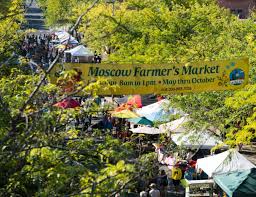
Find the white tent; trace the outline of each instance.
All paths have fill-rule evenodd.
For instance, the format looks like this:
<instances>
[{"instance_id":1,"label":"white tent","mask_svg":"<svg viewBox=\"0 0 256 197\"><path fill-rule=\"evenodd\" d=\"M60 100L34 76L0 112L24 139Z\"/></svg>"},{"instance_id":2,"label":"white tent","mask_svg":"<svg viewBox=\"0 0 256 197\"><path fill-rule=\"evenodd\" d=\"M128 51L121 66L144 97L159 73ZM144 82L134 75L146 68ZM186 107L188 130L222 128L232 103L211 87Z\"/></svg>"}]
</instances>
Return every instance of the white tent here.
<instances>
[{"instance_id":1,"label":"white tent","mask_svg":"<svg viewBox=\"0 0 256 197\"><path fill-rule=\"evenodd\" d=\"M204 130L206 131L198 131L194 130L192 131L180 133L175 133L171 134L171 137L175 144L182 146L182 145L187 147L188 148L195 148L206 149L210 149L219 144L223 143L218 137L213 135L210 131Z\"/></svg>"},{"instance_id":2,"label":"white tent","mask_svg":"<svg viewBox=\"0 0 256 197\"><path fill-rule=\"evenodd\" d=\"M211 177L216 174L221 174L229 172L233 172L239 170L247 170L256 167L242 155L237 151L233 149L232 149L222 153L200 159L197 160L197 169L201 168L209 177Z\"/></svg>"},{"instance_id":3,"label":"white tent","mask_svg":"<svg viewBox=\"0 0 256 197\"><path fill-rule=\"evenodd\" d=\"M167 133L180 133L185 131L186 130L183 125L185 123L189 121L188 115L186 115L180 118L175 120L168 123L162 124L159 126L159 129L165 131Z\"/></svg>"},{"instance_id":4,"label":"white tent","mask_svg":"<svg viewBox=\"0 0 256 197\"><path fill-rule=\"evenodd\" d=\"M82 45L80 45L72 49L64 51L66 52L64 53L69 53L73 56L94 56L93 52L88 48Z\"/></svg>"},{"instance_id":5,"label":"white tent","mask_svg":"<svg viewBox=\"0 0 256 197\"><path fill-rule=\"evenodd\" d=\"M93 62L93 59L94 55L92 51L88 48L82 45L80 45L72 49L64 51L64 56L65 62L70 62L83 63L89 63Z\"/></svg>"},{"instance_id":6,"label":"white tent","mask_svg":"<svg viewBox=\"0 0 256 197\"><path fill-rule=\"evenodd\" d=\"M130 129L133 133L142 134L160 134L164 132L161 132L158 128L143 126L139 127L136 128Z\"/></svg>"},{"instance_id":7,"label":"white tent","mask_svg":"<svg viewBox=\"0 0 256 197\"><path fill-rule=\"evenodd\" d=\"M186 115L176 120L163 124L159 126L159 129L164 132L171 136L172 140L178 145L182 145L191 148L210 149L218 144L222 144L222 141L209 130L208 129L196 130L189 130L185 128L184 123L188 122L190 119L188 115Z\"/></svg>"},{"instance_id":8,"label":"white tent","mask_svg":"<svg viewBox=\"0 0 256 197\"><path fill-rule=\"evenodd\" d=\"M171 114L176 114L179 112L175 110L171 108L170 108L169 104L170 104L168 100L164 99L160 101L146 106L141 108L142 109L135 110L137 111L135 112L141 116L145 117L150 120L153 121L168 121L168 116Z\"/></svg>"}]
</instances>

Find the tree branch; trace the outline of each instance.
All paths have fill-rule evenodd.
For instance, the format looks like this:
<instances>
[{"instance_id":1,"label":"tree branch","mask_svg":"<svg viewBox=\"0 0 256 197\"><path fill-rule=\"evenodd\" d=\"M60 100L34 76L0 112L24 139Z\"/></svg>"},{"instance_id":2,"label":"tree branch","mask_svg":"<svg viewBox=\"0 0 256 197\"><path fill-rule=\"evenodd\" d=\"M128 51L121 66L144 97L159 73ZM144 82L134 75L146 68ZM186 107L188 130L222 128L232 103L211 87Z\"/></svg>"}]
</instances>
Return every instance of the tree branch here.
<instances>
[{"instance_id":1,"label":"tree branch","mask_svg":"<svg viewBox=\"0 0 256 197\"><path fill-rule=\"evenodd\" d=\"M133 31L130 29L125 25L120 22L122 21L117 21L117 19L111 16L104 14L101 15L103 16L108 19L109 19L119 26L123 29L128 33L132 34L132 35L136 36L141 32L137 32Z\"/></svg>"},{"instance_id":2,"label":"tree branch","mask_svg":"<svg viewBox=\"0 0 256 197\"><path fill-rule=\"evenodd\" d=\"M57 62L59 58L59 53L56 58L54 60L50 65L50 66L46 72L44 73L46 74L43 74L41 79L38 83L34 90L30 95L29 98L28 98L20 109L19 112L20 110L20 114L23 112L26 107L31 101L35 95L39 90L45 80L47 76L51 71Z\"/></svg>"},{"instance_id":3,"label":"tree branch","mask_svg":"<svg viewBox=\"0 0 256 197\"><path fill-rule=\"evenodd\" d=\"M81 22L83 17L97 4L99 0L95 0L91 5L91 6L86 9L86 11L81 14L76 21L76 22L73 27L70 28L68 32L71 34L72 34L74 30L76 30L79 25Z\"/></svg>"}]
</instances>

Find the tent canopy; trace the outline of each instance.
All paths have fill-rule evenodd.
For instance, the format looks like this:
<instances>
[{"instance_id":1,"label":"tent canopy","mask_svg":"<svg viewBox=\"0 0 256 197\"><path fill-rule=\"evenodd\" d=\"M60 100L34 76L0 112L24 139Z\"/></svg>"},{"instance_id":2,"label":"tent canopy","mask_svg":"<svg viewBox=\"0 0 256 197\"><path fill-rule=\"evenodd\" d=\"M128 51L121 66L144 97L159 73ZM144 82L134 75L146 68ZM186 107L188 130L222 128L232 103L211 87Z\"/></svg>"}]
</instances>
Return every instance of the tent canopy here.
<instances>
[{"instance_id":1,"label":"tent canopy","mask_svg":"<svg viewBox=\"0 0 256 197\"><path fill-rule=\"evenodd\" d=\"M151 94L147 95L140 95L141 99L141 104L142 106L146 106L151 104L157 102L157 97L154 95ZM118 97L114 98L114 100L117 101L115 102L119 104L126 103L131 99L129 98L133 98L130 96L123 96L125 97L120 97L122 98Z\"/></svg>"},{"instance_id":2,"label":"tent canopy","mask_svg":"<svg viewBox=\"0 0 256 197\"><path fill-rule=\"evenodd\" d=\"M68 99L64 99L64 100L57 103L53 105L53 106L65 109L70 108L75 108L80 106L80 103L77 101L73 99L67 98Z\"/></svg>"},{"instance_id":3,"label":"tent canopy","mask_svg":"<svg viewBox=\"0 0 256 197\"><path fill-rule=\"evenodd\" d=\"M135 123L135 124L148 125L152 126L153 124L153 122L149 120L144 117L137 117L139 118L134 118L128 119L129 121Z\"/></svg>"},{"instance_id":4,"label":"tent canopy","mask_svg":"<svg viewBox=\"0 0 256 197\"><path fill-rule=\"evenodd\" d=\"M185 129L184 123L187 123L190 119L188 115L184 115L184 116L168 123L162 124L159 127L160 130L165 132L170 135L173 141L178 145L183 145L187 147L192 148L210 149L218 144L222 143L222 141L210 131L206 129L200 130L201 131L195 130L191 130L191 131L186 128Z\"/></svg>"},{"instance_id":5,"label":"tent canopy","mask_svg":"<svg viewBox=\"0 0 256 197\"><path fill-rule=\"evenodd\" d=\"M231 197L255 197L256 195L256 168L252 168L252 169L234 172L217 175L213 177L215 182L221 187L223 191L224 191Z\"/></svg>"},{"instance_id":6,"label":"tent canopy","mask_svg":"<svg viewBox=\"0 0 256 197\"><path fill-rule=\"evenodd\" d=\"M189 121L189 119L188 115L186 115L182 117L173 121L169 122L170 123L161 124L159 127L160 130L163 130L168 133L180 133L185 131L187 129L185 128L184 128L183 124Z\"/></svg>"},{"instance_id":7,"label":"tent canopy","mask_svg":"<svg viewBox=\"0 0 256 197\"><path fill-rule=\"evenodd\" d=\"M134 128L135 129L130 129L133 133L144 134L152 134L150 135L159 134L163 133L157 128L144 126L143 126L142 127Z\"/></svg>"},{"instance_id":8,"label":"tent canopy","mask_svg":"<svg viewBox=\"0 0 256 197\"><path fill-rule=\"evenodd\" d=\"M165 99L164 99L160 101L146 106L141 108L142 109L139 109L135 112L137 113L141 116L143 116L152 121L168 121L168 116L172 114L176 114L179 113L175 110L169 107L169 101Z\"/></svg>"},{"instance_id":9,"label":"tent canopy","mask_svg":"<svg viewBox=\"0 0 256 197\"><path fill-rule=\"evenodd\" d=\"M133 95L135 96L128 97L128 99L127 104L133 106L137 108L141 108L142 106L142 99L140 95Z\"/></svg>"},{"instance_id":10,"label":"tent canopy","mask_svg":"<svg viewBox=\"0 0 256 197\"><path fill-rule=\"evenodd\" d=\"M235 149L231 149L222 153L207 157L200 159L197 160L197 169L201 168L210 178L214 175L237 171L240 170L247 170L256 167L242 155L237 151Z\"/></svg>"},{"instance_id":11,"label":"tent canopy","mask_svg":"<svg viewBox=\"0 0 256 197\"><path fill-rule=\"evenodd\" d=\"M66 50L65 53L69 53L73 56L92 56L94 55L92 51L89 50L91 49L84 47L86 46L80 45L70 50Z\"/></svg>"},{"instance_id":12,"label":"tent canopy","mask_svg":"<svg viewBox=\"0 0 256 197\"><path fill-rule=\"evenodd\" d=\"M218 137L213 135L213 134L208 131L199 131L193 130L195 131L189 131L187 134L186 132L182 133L175 133L171 134L171 137L172 139L175 143L176 144L180 146L182 145L187 147L190 148L191 148L210 149L215 146L222 143L222 142Z\"/></svg>"},{"instance_id":13,"label":"tent canopy","mask_svg":"<svg viewBox=\"0 0 256 197\"><path fill-rule=\"evenodd\" d=\"M65 31L57 31L59 32L55 32L55 34L58 38L60 41L60 43L64 43L68 41L69 41L69 44L78 44L78 41L72 36L67 32Z\"/></svg>"},{"instance_id":14,"label":"tent canopy","mask_svg":"<svg viewBox=\"0 0 256 197\"><path fill-rule=\"evenodd\" d=\"M116 111L112 113L112 117L123 118L138 118L139 116L135 113L132 111L126 109L121 111L116 112Z\"/></svg>"}]
</instances>

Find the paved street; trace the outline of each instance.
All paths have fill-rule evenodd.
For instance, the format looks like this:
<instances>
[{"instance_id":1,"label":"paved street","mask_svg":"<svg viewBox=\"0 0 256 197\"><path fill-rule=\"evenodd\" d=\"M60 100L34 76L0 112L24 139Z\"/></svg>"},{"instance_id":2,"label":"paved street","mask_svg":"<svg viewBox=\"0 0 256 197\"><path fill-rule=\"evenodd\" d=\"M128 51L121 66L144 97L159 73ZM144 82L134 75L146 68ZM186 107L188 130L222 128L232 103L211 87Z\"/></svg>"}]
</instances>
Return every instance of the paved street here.
<instances>
[{"instance_id":1,"label":"paved street","mask_svg":"<svg viewBox=\"0 0 256 197\"><path fill-rule=\"evenodd\" d=\"M40 31L43 31L48 29L46 28L43 13L43 11L39 8L37 3L36 0L26 0L26 4L27 6L30 5L26 13L25 14L25 18L26 18L28 23L27 24L26 28L36 29Z\"/></svg>"}]
</instances>

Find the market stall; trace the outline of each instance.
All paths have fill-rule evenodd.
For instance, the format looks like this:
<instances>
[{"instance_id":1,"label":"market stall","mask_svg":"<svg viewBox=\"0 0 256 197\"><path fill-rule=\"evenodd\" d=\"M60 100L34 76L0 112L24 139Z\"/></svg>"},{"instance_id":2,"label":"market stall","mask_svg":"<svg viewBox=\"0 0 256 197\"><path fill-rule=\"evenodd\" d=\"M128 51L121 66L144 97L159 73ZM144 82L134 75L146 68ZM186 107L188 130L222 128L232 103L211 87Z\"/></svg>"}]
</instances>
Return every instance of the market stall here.
<instances>
[{"instance_id":1,"label":"market stall","mask_svg":"<svg viewBox=\"0 0 256 197\"><path fill-rule=\"evenodd\" d=\"M93 61L94 55L92 51L88 48L82 45L80 45L72 49L64 51L64 60L65 62L80 63L92 63Z\"/></svg>"},{"instance_id":2,"label":"market stall","mask_svg":"<svg viewBox=\"0 0 256 197\"><path fill-rule=\"evenodd\" d=\"M185 197L200 196L206 196L213 197L213 189L214 183L213 179L205 180L189 180L183 179L183 183L182 184L186 191L185 196Z\"/></svg>"}]
</instances>

